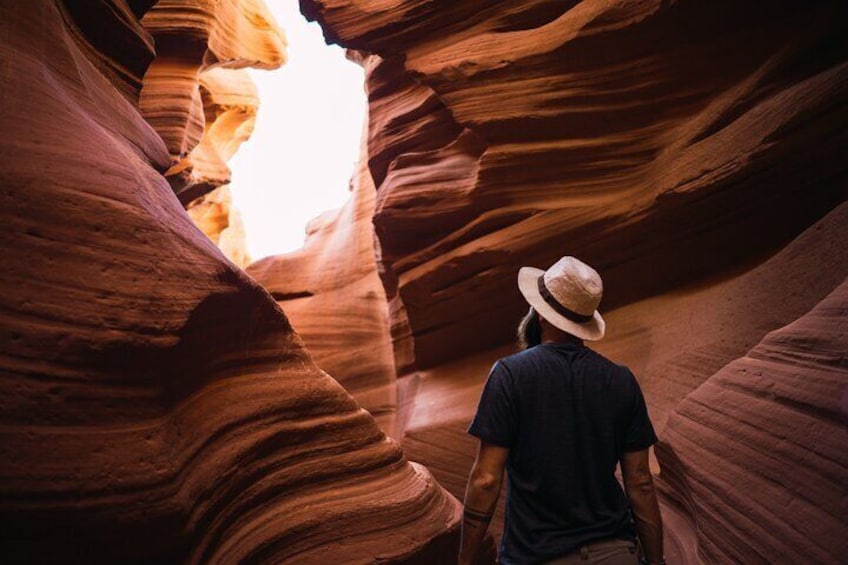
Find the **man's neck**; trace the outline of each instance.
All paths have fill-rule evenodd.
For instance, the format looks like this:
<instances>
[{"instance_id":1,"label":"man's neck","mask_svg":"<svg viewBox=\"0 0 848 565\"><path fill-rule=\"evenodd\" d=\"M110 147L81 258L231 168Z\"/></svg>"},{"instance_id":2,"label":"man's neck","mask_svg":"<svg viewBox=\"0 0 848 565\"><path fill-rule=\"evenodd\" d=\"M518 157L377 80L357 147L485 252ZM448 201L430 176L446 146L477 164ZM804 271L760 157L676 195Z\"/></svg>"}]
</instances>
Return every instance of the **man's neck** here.
<instances>
[{"instance_id":1,"label":"man's neck","mask_svg":"<svg viewBox=\"0 0 848 565\"><path fill-rule=\"evenodd\" d=\"M569 333L561 331L557 329L548 327L544 329L542 337L542 343L565 344L583 345L583 340Z\"/></svg>"}]
</instances>

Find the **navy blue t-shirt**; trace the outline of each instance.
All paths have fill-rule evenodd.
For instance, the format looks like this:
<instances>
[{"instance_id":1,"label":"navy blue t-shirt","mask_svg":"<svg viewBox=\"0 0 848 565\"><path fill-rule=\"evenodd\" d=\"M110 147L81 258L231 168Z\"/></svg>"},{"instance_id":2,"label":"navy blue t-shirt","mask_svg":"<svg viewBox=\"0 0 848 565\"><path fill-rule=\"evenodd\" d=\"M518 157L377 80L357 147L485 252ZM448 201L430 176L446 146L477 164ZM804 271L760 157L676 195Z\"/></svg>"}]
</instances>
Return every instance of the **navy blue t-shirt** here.
<instances>
[{"instance_id":1,"label":"navy blue t-shirt","mask_svg":"<svg viewBox=\"0 0 848 565\"><path fill-rule=\"evenodd\" d=\"M623 452L646 449L657 441L639 385L628 368L613 363L580 343L547 343L501 359L493 366L481 396L477 413L468 431L484 442L509 448L505 523L500 552L500 562L505 565L543 562L567 554L592 541L603 539L635 539L636 534L627 499L614 473Z\"/></svg>"}]
</instances>

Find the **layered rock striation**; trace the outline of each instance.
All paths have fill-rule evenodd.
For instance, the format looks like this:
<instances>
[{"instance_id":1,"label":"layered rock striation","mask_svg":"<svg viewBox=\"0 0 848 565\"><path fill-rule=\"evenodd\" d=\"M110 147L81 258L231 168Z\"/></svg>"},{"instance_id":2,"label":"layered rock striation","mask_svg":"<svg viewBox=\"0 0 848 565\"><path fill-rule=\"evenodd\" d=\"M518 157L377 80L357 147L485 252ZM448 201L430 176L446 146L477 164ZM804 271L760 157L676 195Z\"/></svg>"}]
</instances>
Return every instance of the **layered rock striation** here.
<instances>
[{"instance_id":1,"label":"layered rock striation","mask_svg":"<svg viewBox=\"0 0 848 565\"><path fill-rule=\"evenodd\" d=\"M110 0L93 4L42 0L3 6L0 21L1 200L7 266L0 275L0 510L1 561L170 562L443 562L455 552L458 505L434 480L461 496L476 444L464 433L491 361L512 351L511 331L524 305L513 283L518 265L545 266L567 253L596 265L606 281L607 338L595 347L638 374L662 442L657 450L671 561L682 562L834 561L844 554L845 410L846 231L846 9L841 2L760 6L721 2L556 2L548 0L436 3L353 0L301 0L303 12L322 23L328 38L354 50L366 68L369 118L349 203L313 222L304 250L239 269L195 227L186 212L221 247L238 224L228 203L226 161L252 128L257 100L240 67L276 68L284 59L284 38L260 1Z\"/></svg>"},{"instance_id":2,"label":"layered rock striation","mask_svg":"<svg viewBox=\"0 0 848 565\"><path fill-rule=\"evenodd\" d=\"M545 0L457 3L300 0L303 13L323 26L327 40L372 56L365 81L369 99L368 165L377 193L373 218L378 268L388 300L396 371L417 381L403 417L403 446L413 459L424 462L453 494L461 497L476 445L465 433L488 369L497 357L512 352L512 333L526 307L514 284L521 265L547 267L562 255L573 254L597 267L606 281L603 308L610 334L596 348L637 372L663 443L667 420L687 434L685 443L670 437L661 457L670 557L681 562L768 561L790 540L821 549L814 554L828 560L846 534L845 525L827 518L814 527L789 522L739 489L733 500L752 508L763 529L775 528L745 550L741 541L758 531L701 486L686 486L717 467L719 480L757 486L757 466L746 467L729 429L749 425L748 414L730 411L692 425L692 399L718 397L726 381L714 375L772 332L809 312L848 277L846 251L848 172L843 156L848 122L845 102L848 85L848 13L843 2L762 7L728 2L557 2ZM770 476L768 492L798 511L800 521L837 516L843 511L830 483L792 503L797 484ZM786 412L784 426L810 438L831 429L832 411L812 407ZM809 476L844 479L846 462L815 460ZM791 469L803 452L786 445L773 454L771 471ZM833 359L828 374L832 390L848 385L843 365ZM775 443L766 435L745 439L745 449L763 449Z\"/></svg>"},{"instance_id":3,"label":"layered rock striation","mask_svg":"<svg viewBox=\"0 0 848 565\"><path fill-rule=\"evenodd\" d=\"M776 563L781 561L839 563L848 549L845 533L845 485L848 481L847 424L848 414L848 281L844 282L805 316L769 334L744 356L725 366L677 406L665 430L664 441L657 453L663 468L662 477L672 496L692 516L697 529L700 555L706 562Z\"/></svg>"},{"instance_id":4,"label":"layered rock striation","mask_svg":"<svg viewBox=\"0 0 848 565\"><path fill-rule=\"evenodd\" d=\"M251 262L251 258L247 249L245 227L239 211L234 205L230 185L223 185L191 202L187 208L189 216L197 227L220 249L222 253L236 265L243 268Z\"/></svg>"},{"instance_id":5,"label":"layered rock striation","mask_svg":"<svg viewBox=\"0 0 848 565\"><path fill-rule=\"evenodd\" d=\"M396 344L423 369L509 340L513 321L522 307L512 279L521 264L545 266L570 252L599 267L608 283L607 308L654 294L763 254L782 245L845 198L844 175L846 59L845 8L841 2L762 8L730 2L641 2L637 3L528 1L450 4L303 0L304 14L321 22L330 41L380 55L383 64L369 74L369 164L378 192L375 222L389 297L397 300Z\"/></svg>"},{"instance_id":6,"label":"layered rock striation","mask_svg":"<svg viewBox=\"0 0 848 565\"><path fill-rule=\"evenodd\" d=\"M243 142L249 138L253 131L259 104L257 91L246 71L221 68L214 68L200 74L198 80L204 119L204 131L197 144L188 155L166 173L173 187L177 184L175 179L179 178L178 196L183 203L197 195L202 196L219 187L230 183L231 175L227 163ZM186 208L191 207L196 201L188 201Z\"/></svg>"},{"instance_id":7,"label":"layered rock striation","mask_svg":"<svg viewBox=\"0 0 848 565\"><path fill-rule=\"evenodd\" d=\"M230 174L225 162L251 133L258 103L255 90L247 74L232 70L247 67L274 69L285 63L285 37L262 0L159 0L142 18L143 27L155 38L157 55L145 74L139 105L144 116L162 137L170 154L170 165L166 176L183 205L229 182Z\"/></svg>"},{"instance_id":8,"label":"layered rock striation","mask_svg":"<svg viewBox=\"0 0 848 565\"><path fill-rule=\"evenodd\" d=\"M848 204L843 204L803 233L781 251L756 266L706 284L691 285L604 313L608 335L590 347L633 370L640 382L661 441L666 441L666 421L686 398L730 362L745 355L766 334L791 323L815 306L848 277L848 249L841 243L848 238ZM515 351L512 344L475 354L420 373L420 383L402 443L407 456L426 465L446 488L461 497L474 457L477 441L465 431L475 411L483 383L494 360ZM660 478L664 485L663 511L666 522L666 549L670 562L699 563L698 535L693 521L674 493L677 484L666 475L667 457ZM732 436L719 439L712 431L701 429L687 429L690 444L716 449L732 449ZM786 470L796 465L796 456L790 451L772 455ZM838 513L835 500L822 502L822 507ZM787 419L786 425L804 427L806 423ZM494 524L495 532L500 527L502 515L499 511ZM705 512L699 520L710 524L711 514ZM848 374L841 374L843 388L848 386ZM697 473L709 473L715 460ZM838 527L827 539L838 537ZM769 523L763 515L761 523L767 528ZM722 527L713 521L711 528ZM818 543L815 537L807 543Z\"/></svg>"},{"instance_id":9,"label":"layered rock striation","mask_svg":"<svg viewBox=\"0 0 848 565\"><path fill-rule=\"evenodd\" d=\"M270 294L226 259L192 223L163 174L179 154L168 143L182 143L176 129L150 126L132 95L144 70L136 55L153 59L151 38L137 20L143 16L146 28L157 17L146 2L107 1L85 12L76 2L35 1L4 4L0 21L0 114L5 129L0 141L0 197L6 265L0 274L0 488L0 562L65 562L322 563L342 557L351 563L434 562L456 549L457 504L423 467L407 462L400 449L336 381L318 368ZM257 3L235 1L203 4L221 11L192 12L235 43L250 47L250 37L239 40L242 24L231 27L228 9L257 9ZM223 60L259 60L252 49L237 57L215 47L209 51ZM156 32L156 49L166 69L174 52ZM198 23L186 12L186 26Z\"/></svg>"},{"instance_id":10,"label":"layered rock striation","mask_svg":"<svg viewBox=\"0 0 848 565\"><path fill-rule=\"evenodd\" d=\"M285 60L285 36L262 3L249 1L235 2L158 2L143 18L144 27L156 38L158 50L156 58L145 74L140 103L144 115L166 142L171 158L165 176L196 224L237 265L242 267L250 262L240 215L233 205L228 185L232 176L227 162L253 131L259 104L256 88L243 67L252 66L267 69L277 69Z\"/></svg>"}]
</instances>

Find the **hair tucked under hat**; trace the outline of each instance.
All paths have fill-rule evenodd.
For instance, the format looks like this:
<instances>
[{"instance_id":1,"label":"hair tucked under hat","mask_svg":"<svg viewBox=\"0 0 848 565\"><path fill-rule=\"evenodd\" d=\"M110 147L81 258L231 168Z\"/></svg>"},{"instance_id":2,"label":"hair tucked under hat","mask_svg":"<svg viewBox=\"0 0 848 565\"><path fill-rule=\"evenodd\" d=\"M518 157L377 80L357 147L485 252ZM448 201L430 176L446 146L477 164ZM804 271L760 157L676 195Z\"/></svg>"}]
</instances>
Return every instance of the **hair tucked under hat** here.
<instances>
[{"instance_id":1,"label":"hair tucked under hat","mask_svg":"<svg viewBox=\"0 0 848 565\"><path fill-rule=\"evenodd\" d=\"M520 322L517 331L517 337L519 348L524 350L541 344L542 336L542 329L539 314L530 306L528 313L524 315Z\"/></svg>"}]
</instances>

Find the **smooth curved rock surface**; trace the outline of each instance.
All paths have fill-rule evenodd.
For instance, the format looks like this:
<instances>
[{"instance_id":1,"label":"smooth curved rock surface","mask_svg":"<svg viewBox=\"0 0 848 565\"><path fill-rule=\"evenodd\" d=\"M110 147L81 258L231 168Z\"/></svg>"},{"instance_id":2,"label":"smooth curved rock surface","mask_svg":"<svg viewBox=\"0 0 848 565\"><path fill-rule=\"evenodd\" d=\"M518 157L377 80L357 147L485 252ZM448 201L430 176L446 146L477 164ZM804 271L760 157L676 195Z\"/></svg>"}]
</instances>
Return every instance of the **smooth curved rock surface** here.
<instances>
[{"instance_id":1,"label":"smooth curved rock surface","mask_svg":"<svg viewBox=\"0 0 848 565\"><path fill-rule=\"evenodd\" d=\"M239 211L234 208L229 185L231 173L226 163L253 132L259 104L257 91L246 71L214 68L199 74L199 85L204 115L204 132L197 146L177 165L171 168L166 174L172 187L179 186L178 197L185 204L189 215L195 223L222 251L230 260L242 268L250 262L243 223ZM190 200L195 194L201 196Z\"/></svg>"},{"instance_id":2,"label":"smooth curved rock surface","mask_svg":"<svg viewBox=\"0 0 848 565\"><path fill-rule=\"evenodd\" d=\"M781 329L770 333L743 357L728 364L679 404L669 419L658 456L663 468L662 477L677 502L693 517L697 529L699 556L710 563L842 562L848 549L845 486L848 482L848 358L848 281L844 282L809 313Z\"/></svg>"},{"instance_id":3,"label":"smooth curved rock surface","mask_svg":"<svg viewBox=\"0 0 848 565\"><path fill-rule=\"evenodd\" d=\"M4 4L0 21L0 116L5 129L0 141L0 194L5 262L0 281L0 562L63 562L324 563L342 558L351 563L435 562L457 548L458 505L422 467L408 463L400 449L336 381L317 368L283 312L266 291L229 262L192 223L162 174L172 158L166 145L144 118L114 74L104 71L90 44L82 45L59 2L38 0ZM141 29L104 19L100 33ZM127 15L128 3L113 0L114 12Z\"/></svg>"},{"instance_id":4,"label":"smooth curved rock surface","mask_svg":"<svg viewBox=\"0 0 848 565\"><path fill-rule=\"evenodd\" d=\"M848 237L848 167L842 155L848 138L848 6L838 1L763 7L726 1L637 2L518 0L495 3L357 0L300 0L303 13L322 24L328 41L375 56L366 76L369 101L368 164L378 193L374 216L378 268L387 294L397 373L417 383L404 415L403 448L413 459L423 462L450 491L461 497L476 446L465 433L491 362L512 350L512 332L526 307L514 283L519 265L547 266L566 253L576 255L596 266L605 279L604 312L610 332L596 349L631 367L640 379L662 440L670 413L726 364L742 356L768 333L809 312L848 276L848 260L843 243ZM725 527L730 546L751 530L709 506L686 508L675 502L684 495L672 486L664 494L671 561L697 564L700 555L711 557ZM826 546L844 538L845 530L832 522L816 531L798 526ZM817 511L838 516L840 502L816 497ZM727 437L714 450L733 450Z\"/></svg>"},{"instance_id":5,"label":"smooth curved rock surface","mask_svg":"<svg viewBox=\"0 0 848 565\"><path fill-rule=\"evenodd\" d=\"M258 95L251 79L244 70L214 68L199 74L199 89L204 117L204 131L198 143L184 159L167 171L166 176L173 187L177 187L178 198L189 207L195 199L230 182L232 173L226 164L242 143L248 139L253 131L259 104Z\"/></svg>"},{"instance_id":6,"label":"smooth curved rock surface","mask_svg":"<svg viewBox=\"0 0 848 565\"><path fill-rule=\"evenodd\" d=\"M59 6L66 18L68 34L74 37L80 49L85 51L92 63L132 102L137 105L142 85L142 78L155 55L152 36L141 26L139 20L152 6L156 0L137 0L130 2L105 0L86 2L60 2Z\"/></svg>"},{"instance_id":7,"label":"smooth curved rock surface","mask_svg":"<svg viewBox=\"0 0 848 565\"><path fill-rule=\"evenodd\" d=\"M848 204L843 204L767 260L729 276L636 302L604 313L607 324L607 337L589 346L634 370L644 392L649 411L661 440L665 439L666 421L678 405L724 366L742 356L766 334L792 322L821 301L848 276L848 249L843 243L848 237ZM420 372L420 383L403 441L404 450L410 458L425 464L443 486L459 497L463 493L476 448L475 440L465 432L475 410L488 370L497 358L516 351L511 344ZM685 511L681 511L667 488L663 502L666 521L667 552L671 563L699 563L696 532ZM492 526L498 536L502 517L499 511ZM656 461L652 470L660 472Z\"/></svg>"}]
</instances>

